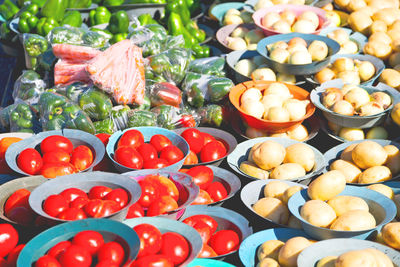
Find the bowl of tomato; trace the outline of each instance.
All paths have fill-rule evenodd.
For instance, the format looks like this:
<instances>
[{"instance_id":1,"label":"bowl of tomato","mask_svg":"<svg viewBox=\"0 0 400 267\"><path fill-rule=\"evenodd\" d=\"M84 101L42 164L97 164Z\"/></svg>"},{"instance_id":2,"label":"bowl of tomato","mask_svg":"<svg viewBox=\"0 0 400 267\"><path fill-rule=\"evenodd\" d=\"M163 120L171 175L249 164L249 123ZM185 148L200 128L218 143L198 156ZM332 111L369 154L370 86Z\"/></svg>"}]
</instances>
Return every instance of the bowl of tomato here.
<instances>
[{"instance_id":1,"label":"bowl of tomato","mask_svg":"<svg viewBox=\"0 0 400 267\"><path fill-rule=\"evenodd\" d=\"M171 172L163 170L143 170L137 171L123 173L132 179L137 181L141 188L142 194L135 206L139 205L137 208L142 216L138 215L134 217L151 216L149 217L160 216L175 220L179 219L183 214L186 208L195 200L199 193L199 187L193 182L192 177L187 174L179 172Z\"/></svg>"},{"instance_id":2,"label":"bowl of tomato","mask_svg":"<svg viewBox=\"0 0 400 267\"><path fill-rule=\"evenodd\" d=\"M159 266L185 266L194 260L200 252L202 248L202 240L198 232L191 227L181 222L159 217L148 217L144 218L138 218L125 220L123 223L133 228L139 237L140 241L146 245L140 247L138 258L132 265L138 267ZM161 265L156 265L157 263Z\"/></svg>"},{"instance_id":3,"label":"bowl of tomato","mask_svg":"<svg viewBox=\"0 0 400 267\"><path fill-rule=\"evenodd\" d=\"M63 176L48 181L42 184L33 190L29 197L29 203L32 209L38 214L50 220L58 222L63 222L91 218L108 218L113 220L122 221L126 217L129 207L139 199L141 194L141 189L139 185L136 181L119 174L102 172L88 172Z\"/></svg>"},{"instance_id":4,"label":"bowl of tomato","mask_svg":"<svg viewBox=\"0 0 400 267\"><path fill-rule=\"evenodd\" d=\"M198 256L198 258L207 258L221 260L227 257L233 256L237 251L242 241L253 233L253 231L247 219L238 213L221 207L191 206L187 208L185 213L180 220L184 223L189 225L198 231L202 238L203 244L202 250Z\"/></svg>"},{"instance_id":5,"label":"bowl of tomato","mask_svg":"<svg viewBox=\"0 0 400 267\"><path fill-rule=\"evenodd\" d=\"M180 128L173 131L185 139L185 141L189 144L190 152L183 164L186 167L192 167L200 165L212 165L219 166L224 159L236 148L237 142L234 136L227 132L219 129L206 127L199 127L195 128Z\"/></svg>"},{"instance_id":6,"label":"bowl of tomato","mask_svg":"<svg viewBox=\"0 0 400 267\"><path fill-rule=\"evenodd\" d=\"M70 129L59 130L43 132L13 144L9 147L5 155L6 162L12 170L24 176L41 174L47 178L54 178L57 176L92 170L104 157L105 149L103 144L100 139L93 135L83 131Z\"/></svg>"},{"instance_id":7,"label":"bowl of tomato","mask_svg":"<svg viewBox=\"0 0 400 267\"><path fill-rule=\"evenodd\" d=\"M127 266L136 258L140 245L140 241L137 234L132 228L120 222L106 219L85 219L66 223L55 226L41 233L28 242L18 257L17 267L40 266Z\"/></svg>"},{"instance_id":8,"label":"bowl of tomato","mask_svg":"<svg viewBox=\"0 0 400 267\"><path fill-rule=\"evenodd\" d=\"M118 172L122 173L136 170L147 169L161 169L174 172L180 169L189 153L189 146L183 138L174 132L163 128L155 127L135 127L115 132L109 139L106 149L108 155Z\"/></svg>"}]
</instances>

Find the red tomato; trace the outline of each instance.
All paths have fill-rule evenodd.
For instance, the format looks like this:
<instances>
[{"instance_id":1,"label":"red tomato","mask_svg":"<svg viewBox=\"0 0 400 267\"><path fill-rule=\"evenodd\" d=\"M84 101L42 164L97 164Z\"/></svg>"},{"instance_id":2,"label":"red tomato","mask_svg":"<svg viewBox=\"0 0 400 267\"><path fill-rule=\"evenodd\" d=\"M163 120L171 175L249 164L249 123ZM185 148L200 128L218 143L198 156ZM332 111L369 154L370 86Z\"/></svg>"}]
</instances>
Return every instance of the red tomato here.
<instances>
[{"instance_id":1,"label":"red tomato","mask_svg":"<svg viewBox=\"0 0 400 267\"><path fill-rule=\"evenodd\" d=\"M189 217L184 220L183 219L183 223L187 224L193 227L196 224L200 221L206 223L210 228L211 234L215 233L215 232L217 229L218 225L217 221L212 218L211 216L207 215L200 214L198 215L194 215Z\"/></svg>"},{"instance_id":2,"label":"red tomato","mask_svg":"<svg viewBox=\"0 0 400 267\"><path fill-rule=\"evenodd\" d=\"M0 224L0 258L3 257L3 258L11 252L17 244L19 238L18 233L15 229L11 224L6 223L4 224Z\"/></svg>"},{"instance_id":3,"label":"red tomato","mask_svg":"<svg viewBox=\"0 0 400 267\"><path fill-rule=\"evenodd\" d=\"M201 162L208 162L217 160L225 156L226 154L226 149L224 145L219 141L211 141L203 147L200 153L200 156Z\"/></svg>"},{"instance_id":4,"label":"red tomato","mask_svg":"<svg viewBox=\"0 0 400 267\"><path fill-rule=\"evenodd\" d=\"M97 253L98 261L110 261L118 265L120 265L121 264L125 257L124 249L123 248L119 243L115 242L108 242L101 246Z\"/></svg>"},{"instance_id":5,"label":"red tomato","mask_svg":"<svg viewBox=\"0 0 400 267\"><path fill-rule=\"evenodd\" d=\"M182 132L181 135L187 142L189 144L190 150L194 152L195 154L199 153L204 145L204 138L200 131L197 129L193 128L189 128Z\"/></svg>"},{"instance_id":6,"label":"red tomato","mask_svg":"<svg viewBox=\"0 0 400 267\"><path fill-rule=\"evenodd\" d=\"M172 145L172 143L166 136L159 134L156 135L153 135L150 140L150 144L154 146L155 150L156 148L157 152L159 152L164 148L168 146Z\"/></svg>"},{"instance_id":7,"label":"red tomato","mask_svg":"<svg viewBox=\"0 0 400 267\"><path fill-rule=\"evenodd\" d=\"M25 206L14 207L9 213L8 211L7 217L11 220L19 224L23 225L27 225L31 224L34 220L36 216L36 215L30 207L30 206L27 207Z\"/></svg>"},{"instance_id":8,"label":"red tomato","mask_svg":"<svg viewBox=\"0 0 400 267\"><path fill-rule=\"evenodd\" d=\"M147 224L139 224L141 225L136 225L133 229L137 234L140 240L140 247L139 252L137 258L143 257L143 256L155 254L159 252L161 248L162 235L160 231L155 227L153 225Z\"/></svg>"},{"instance_id":9,"label":"red tomato","mask_svg":"<svg viewBox=\"0 0 400 267\"><path fill-rule=\"evenodd\" d=\"M204 141L204 145L205 145L212 141L215 141L215 138L211 135L207 133L203 132L201 132L201 134L203 137Z\"/></svg>"},{"instance_id":10,"label":"red tomato","mask_svg":"<svg viewBox=\"0 0 400 267\"><path fill-rule=\"evenodd\" d=\"M44 164L44 165L41 170L40 174L47 178L56 178L57 176L61 176L75 173L75 167L69 163L60 162L58 163L50 163Z\"/></svg>"},{"instance_id":11,"label":"red tomato","mask_svg":"<svg viewBox=\"0 0 400 267\"><path fill-rule=\"evenodd\" d=\"M200 189L199 194L196 198L192 203L191 205L205 205L213 203L213 201L207 191Z\"/></svg>"},{"instance_id":12,"label":"red tomato","mask_svg":"<svg viewBox=\"0 0 400 267\"><path fill-rule=\"evenodd\" d=\"M10 267L12 266L16 266L16 263L19 255L22 250L25 246L25 244L21 244L17 246L8 254L7 259L7 263Z\"/></svg>"},{"instance_id":13,"label":"red tomato","mask_svg":"<svg viewBox=\"0 0 400 267\"><path fill-rule=\"evenodd\" d=\"M179 192L174 182L168 178L164 176L158 175L147 175L145 179L147 181L148 181L156 186L156 188L159 192L159 196L167 195L171 196L174 200L178 201L179 199Z\"/></svg>"},{"instance_id":14,"label":"red tomato","mask_svg":"<svg viewBox=\"0 0 400 267\"><path fill-rule=\"evenodd\" d=\"M81 246L74 245L72 244L60 255L59 260L61 266L66 267L90 267L90 266L92 262L92 258L88 250L85 248Z\"/></svg>"},{"instance_id":15,"label":"red tomato","mask_svg":"<svg viewBox=\"0 0 400 267\"><path fill-rule=\"evenodd\" d=\"M62 212L68 208L68 203L64 196L60 195L56 194L58 195L51 195L48 197L46 199L43 204L43 210L49 215L53 217L55 217Z\"/></svg>"},{"instance_id":16,"label":"red tomato","mask_svg":"<svg viewBox=\"0 0 400 267\"><path fill-rule=\"evenodd\" d=\"M90 230L85 230L87 231L78 232L80 233L76 234L72 240L72 244L83 247L92 255L95 255L100 248L104 243L104 240L102 235L98 232Z\"/></svg>"},{"instance_id":17,"label":"red tomato","mask_svg":"<svg viewBox=\"0 0 400 267\"><path fill-rule=\"evenodd\" d=\"M44 255L37 260L35 264L35 267L62 267L58 261L53 257L48 255Z\"/></svg>"},{"instance_id":18,"label":"red tomato","mask_svg":"<svg viewBox=\"0 0 400 267\"><path fill-rule=\"evenodd\" d=\"M169 162L167 160L159 158L157 158L152 160L146 161L144 162L143 169L158 169L167 167L169 164Z\"/></svg>"},{"instance_id":19,"label":"red tomato","mask_svg":"<svg viewBox=\"0 0 400 267\"><path fill-rule=\"evenodd\" d=\"M119 267L119 265L114 263L111 261L100 261L102 262L98 262L95 267Z\"/></svg>"},{"instance_id":20,"label":"red tomato","mask_svg":"<svg viewBox=\"0 0 400 267\"><path fill-rule=\"evenodd\" d=\"M198 158L196 154L192 151L190 151L187 157L186 157L184 162L183 165L189 165L198 164Z\"/></svg>"},{"instance_id":21,"label":"red tomato","mask_svg":"<svg viewBox=\"0 0 400 267\"><path fill-rule=\"evenodd\" d=\"M114 201L108 200L92 199L83 208L86 214L91 217L96 218L104 217L109 216L119 210L119 205Z\"/></svg>"},{"instance_id":22,"label":"red tomato","mask_svg":"<svg viewBox=\"0 0 400 267\"><path fill-rule=\"evenodd\" d=\"M73 145L71 141L67 138L63 136L58 135L54 135L52 136L47 137L41 142L40 147L41 153L44 154L51 151L60 149L64 150L68 153L71 154L73 150Z\"/></svg>"},{"instance_id":23,"label":"red tomato","mask_svg":"<svg viewBox=\"0 0 400 267\"><path fill-rule=\"evenodd\" d=\"M87 217L87 216L83 210L78 208L67 208L67 209L63 211L57 215L57 218L64 220L74 221L77 220L86 219Z\"/></svg>"},{"instance_id":24,"label":"red tomato","mask_svg":"<svg viewBox=\"0 0 400 267\"><path fill-rule=\"evenodd\" d=\"M209 244L214 250L218 255L223 255L237 250L240 243L239 237L237 233L231 230L221 230L212 235L209 241Z\"/></svg>"},{"instance_id":25,"label":"red tomato","mask_svg":"<svg viewBox=\"0 0 400 267\"><path fill-rule=\"evenodd\" d=\"M192 226L199 234L203 242L203 244L205 244L210 240L212 233L211 234L211 229L209 226L209 225L202 221L198 221Z\"/></svg>"},{"instance_id":26,"label":"red tomato","mask_svg":"<svg viewBox=\"0 0 400 267\"><path fill-rule=\"evenodd\" d=\"M87 194L82 190L77 188L69 188L64 190L59 194L61 195L65 198L68 203L69 203L75 200L76 198L81 197L87 198Z\"/></svg>"},{"instance_id":27,"label":"red tomato","mask_svg":"<svg viewBox=\"0 0 400 267\"><path fill-rule=\"evenodd\" d=\"M173 164L183 159L184 157L184 155L182 151L177 147L173 145L170 145L170 146L163 148L160 153L160 158L162 158L168 161L169 164Z\"/></svg>"},{"instance_id":28,"label":"red tomato","mask_svg":"<svg viewBox=\"0 0 400 267\"><path fill-rule=\"evenodd\" d=\"M115 152L114 158L116 162L126 167L136 169L141 169L143 166L143 159L141 155L135 149L131 147L123 146L124 147L119 147Z\"/></svg>"},{"instance_id":29,"label":"red tomato","mask_svg":"<svg viewBox=\"0 0 400 267\"><path fill-rule=\"evenodd\" d=\"M208 186L212 183L214 176L212 169L206 166L197 166L192 168L186 173L191 176L192 176L193 180L194 183L200 187L200 189L207 189Z\"/></svg>"},{"instance_id":30,"label":"red tomato","mask_svg":"<svg viewBox=\"0 0 400 267\"><path fill-rule=\"evenodd\" d=\"M31 175L34 175L39 173L43 165L43 161L38 151L33 148L28 148L24 150L18 155L17 162L18 166L22 171L27 173Z\"/></svg>"},{"instance_id":31,"label":"red tomato","mask_svg":"<svg viewBox=\"0 0 400 267\"><path fill-rule=\"evenodd\" d=\"M51 163L64 162L69 163L70 161L70 155L65 150L59 149L58 150L54 150L46 153L43 155L43 163Z\"/></svg>"},{"instance_id":32,"label":"red tomato","mask_svg":"<svg viewBox=\"0 0 400 267\"><path fill-rule=\"evenodd\" d=\"M137 203L133 203L135 204L131 205L129 209L127 214L126 219L142 217L144 217L144 211L142 207Z\"/></svg>"},{"instance_id":33,"label":"red tomato","mask_svg":"<svg viewBox=\"0 0 400 267\"><path fill-rule=\"evenodd\" d=\"M228 193L226 189L221 182L213 182L207 189L206 191L208 192L210 196L213 200L213 202L216 202L225 199L228 195Z\"/></svg>"},{"instance_id":34,"label":"red tomato","mask_svg":"<svg viewBox=\"0 0 400 267\"><path fill-rule=\"evenodd\" d=\"M172 197L168 196L162 196L160 199L152 203L149 207L147 211L147 216L156 216L167 213L167 212L172 211L178 209L178 205L177 203Z\"/></svg>"},{"instance_id":35,"label":"red tomato","mask_svg":"<svg viewBox=\"0 0 400 267\"><path fill-rule=\"evenodd\" d=\"M138 202L142 207L147 208L149 207L151 203L159 197L159 193L157 189L157 185L146 180L141 180L138 182L141 188L142 193Z\"/></svg>"},{"instance_id":36,"label":"red tomato","mask_svg":"<svg viewBox=\"0 0 400 267\"><path fill-rule=\"evenodd\" d=\"M106 146L107 146L109 139L111 135L110 134L102 133L98 133L100 134L96 134L96 138L97 137L101 140L105 147Z\"/></svg>"},{"instance_id":37,"label":"red tomato","mask_svg":"<svg viewBox=\"0 0 400 267\"><path fill-rule=\"evenodd\" d=\"M204 258L217 257L218 255L209 245L205 244L204 243L202 249L198 255L198 258Z\"/></svg>"},{"instance_id":38,"label":"red tomato","mask_svg":"<svg viewBox=\"0 0 400 267\"><path fill-rule=\"evenodd\" d=\"M92 150L88 147L84 145L80 145L73 150L71 158L71 162L73 166L78 170L76 171L81 171L86 169L90 167L90 166L93 162L94 159Z\"/></svg>"},{"instance_id":39,"label":"red tomato","mask_svg":"<svg viewBox=\"0 0 400 267\"><path fill-rule=\"evenodd\" d=\"M127 205L129 198L129 196L125 189L120 188L116 188L118 189L114 189L106 195L103 199L106 200L110 200L114 201L119 204L119 205L121 209L125 207Z\"/></svg>"},{"instance_id":40,"label":"red tomato","mask_svg":"<svg viewBox=\"0 0 400 267\"><path fill-rule=\"evenodd\" d=\"M8 214L13 208L22 206L25 207L29 207L28 198L29 200L30 191L26 189L22 188L24 189L19 189L17 190L12 194L10 196L6 201L4 207L4 213L8 218Z\"/></svg>"},{"instance_id":41,"label":"red tomato","mask_svg":"<svg viewBox=\"0 0 400 267\"><path fill-rule=\"evenodd\" d=\"M158 158L158 154L156 148L155 150L154 146L148 143L144 143L138 147L137 150L141 155L144 161L144 162Z\"/></svg>"},{"instance_id":42,"label":"red tomato","mask_svg":"<svg viewBox=\"0 0 400 267\"><path fill-rule=\"evenodd\" d=\"M174 267L174 265L171 259L164 255L158 254L156 255L150 255L142 257L132 263L131 267Z\"/></svg>"},{"instance_id":43,"label":"red tomato","mask_svg":"<svg viewBox=\"0 0 400 267\"><path fill-rule=\"evenodd\" d=\"M89 191L88 195L89 199L103 199L106 195L112 191L112 189L108 187L104 186L93 186Z\"/></svg>"},{"instance_id":44,"label":"red tomato","mask_svg":"<svg viewBox=\"0 0 400 267\"><path fill-rule=\"evenodd\" d=\"M133 129L125 132L121 137L118 142L117 147L118 148L125 146L127 146L135 149L142 145L144 142L144 138L143 134L140 131Z\"/></svg>"},{"instance_id":45,"label":"red tomato","mask_svg":"<svg viewBox=\"0 0 400 267\"><path fill-rule=\"evenodd\" d=\"M75 200L69 203L70 208L75 208L82 209L89 201L88 197L87 196L83 197L80 196L80 197L75 198Z\"/></svg>"},{"instance_id":46,"label":"red tomato","mask_svg":"<svg viewBox=\"0 0 400 267\"><path fill-rule=\"evenodd\" d=\"M189 254L190 248L188 243L186 239L181 235L177 233L171 232L167 232L162 235L162 243L160 253L169 257L175 265L179 265L185 261Z\"/></svg>"},{"instance_id":47,"label":"red tomato","mask_svg":"<svg viewBox=\"0 0 400 267\"><path fill-rule=\"evenodd\" d=\"M55 258L56 259L58 259L63 252L72 244L71 242L66 240L67 241L62 241L58 243L50 249L47 253L47 255L48 255Z\"/></svg>"}]
</instances>

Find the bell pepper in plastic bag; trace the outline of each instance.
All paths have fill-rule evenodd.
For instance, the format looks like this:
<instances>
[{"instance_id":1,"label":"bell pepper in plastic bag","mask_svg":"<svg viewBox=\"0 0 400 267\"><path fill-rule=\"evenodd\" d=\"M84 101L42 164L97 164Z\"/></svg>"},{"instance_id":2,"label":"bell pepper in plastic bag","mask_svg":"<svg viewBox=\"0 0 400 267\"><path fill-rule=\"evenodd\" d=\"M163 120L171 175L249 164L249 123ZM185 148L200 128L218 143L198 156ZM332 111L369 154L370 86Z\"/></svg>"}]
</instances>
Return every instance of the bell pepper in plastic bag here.
<instances>
[{"instance_id":1,"label":"bell pepper in plastic bag","mask_svg":"<svg viewBox=\"0 0 400 267\"><path fill-rule=\"evenodd\" d=\"M82 93L79 98L79 105L82 110L88 114L91 119L99 120L103 120L109 117L113 106L111 100L106 94L101 91L94 88L91 88Z\"/></svg>"},{"instance_id":2,"label":"bell pepper in plastic bag","mask_svg":"<svg viewBox=\"0 0 400 267\"><path fill-rule=\"evenodd\" d=\"M119 105L113 107L111 113L111 118L112 118L115 130L115 131L119 130L123 130L127 128L128 122L128 113L131 109L126 105Z\"/></svg>"},{"instance_id":3,"label":"bell pepper in plastic bag","mask_svg":"<svg viewBox=\"0 0 400 267\"><path fill-rule=\"evenodd\" d=\"M157 126L157 115L154 113L150 111L144 110L130 110L128 113L128 127L152 126Z\"/></svg>"},{"instance_id":4,"label":"bell pepper in plastic bag","mask_svg":"<svg viewBox=\"0 0 400 267\"><path fill-rule=\"evenodd\" d=\"M14 108L17 104L14 103L4 108L0 109L0 127L3 132L8 131L10 128L10 113Z\"/></svg>"},{"instance_id":5,"label":"bell pepper in plastic bag","mask_svg":"<svg viewBox=\"0 0 400 267\"><path fill-rule=\"evenodd\" d=\"M207 85L208 89L208 94L210 98L210 102L212 103L216 103L224 99L229 93L232 87L234 87L234 83L228 78L216 77L217 78L212 78L208 81Z\"/></svg>"},{"instance_id":6,"label":"bell pepper in plastic bag","mask_svg":"<svg viewBox=\"0 0 400 267\"><path fill-rule=\"evenodd\" d=\"M25 60L27 68L35 70L37 66L38 62L38 57L43 53L47 51L48 45L47 40L43 37L39 35L35 34L28 34L26 33L22 35L23 41L23 45L25 53Z\"/></svg>"},{"instance_id":7,"label":"bell pepper in plastic bag","mask_svg":"<svg viewBox=\"0 0 400 267\"><path fill-rule=\"evenodd\" d=\"M41 78L39 74L34 71L30 70L25 70L18 78L14 84L13 95L14 100L18 100L18 99L26 101L29 104L35 104L39 101L40 94L44 92L46 84Z\"/></svg>"},{"instance_id":8,"label":"bell pepper in plastic bag","mask_svg":"<svg viewBox=\"0 0 400 267\"><path fill-rule=\"evenodd\" d=\"M213 75L220 77L224 77L225 75L225 70L224 72L225 64L225 59L222 57L210 57L212 58L207 58L197 59L190 62L189 67L189 71L202 74Z\"/></svg>"},{"instance_id":9,"label":"bell pepper in plastic bag","mask_svg":"<svg viewBox=\"0 0 400 267\"><path fill-rule=\"evenodd\" d=\"M82 37L84 33L84 30L76 27L68 26L63 26L59 27L55 27L55 28L51 30L50 34L48 36L48 41L52 44L62 44L81 45L82 43Z\"/></svg>"},{"instance_id":10,"label":"bell pepper in plastic bag","mask_svg":"<svg viewBox=\"0 0 400 267\"><path fill-rule=\"evenodd\" d=\"M101 133L113 134L114 132L115 127L113 119L109 118L99 121L93 122L96 132L96 134Z\"/></svg>"},{"instance_id":11,"label":"bell pepper in plastic bag","mask_svg":"<svg viewBox=\"0 0 400 267\"><path fill-rule=\"evenodd\" d=\"M86 84L80 82L76 82L67 86L65 90L65 96L73 102L76 103L78 103L80 95L81 95L92 87Z\"/></svg>"},{"instance_id":12,"label":"bell pepper in plastic bag","mask_svg":"<svg viewBox=\"0 0 400 267\"><path fill-rule=\"evenodd\" d=\"M150 87L150 92L149 92L151 103L154 106L164 105L169 105L177 107L182 103L182 93L180 89L174 85L171 84L166 82L162 82L160 83L156 83Z\"/></svg>"},{"instance_id":13,"label":"bell pepper in plastic bag","mask_svg":"<svg viewBox=\"0 0 400 267\"><path fill-rule=\"evenodd\" d=\"M33 112L28 104L24 103L17 103L15 107L11 110L10 115L10 128L11 132L25 132L34 133L33 129L35 117Z\"/></svg>"},{"instance_id":14,"label":"bell pepper in plastic bag","mask_svg":"<svg viewBox=\"0 0 400 267\"><path fill-rule=\"evenodd\" d=\"M220 127L222 123L224 120L223 112L223 108L219 105L211 104L198 109L197 112L201 118L200 123L203 125L208 125L216 127Z\"/></svg>"},{"instance_id":15,"label":"bell pepper in plastic bag","mask_svg":"<svg viewBox=\"0 0 400 267\"><path fill-rule=\"evenodd\" d=\"M179 108L174 107L169 105L163 105L155 107L150 111L157 115L157 125L164 128L168 129L172 129L186 127L196 127L196 120L193 115Z\"/></svg>"},{"instance_id":16,"label":"bell pepper in plastic bag","mask_svg":"<svg viewBox=\"0 0 400 267\"><path fill-rule=\"evenodd\" d=\"M210 76L206 75L202 75L197 73L188 72L186 76L182 86L182 90L184 91L188 104L194 107L198 108L204 106L205 103L208 98L207 84L209 80Z\"/></svg>"}]
</instances>

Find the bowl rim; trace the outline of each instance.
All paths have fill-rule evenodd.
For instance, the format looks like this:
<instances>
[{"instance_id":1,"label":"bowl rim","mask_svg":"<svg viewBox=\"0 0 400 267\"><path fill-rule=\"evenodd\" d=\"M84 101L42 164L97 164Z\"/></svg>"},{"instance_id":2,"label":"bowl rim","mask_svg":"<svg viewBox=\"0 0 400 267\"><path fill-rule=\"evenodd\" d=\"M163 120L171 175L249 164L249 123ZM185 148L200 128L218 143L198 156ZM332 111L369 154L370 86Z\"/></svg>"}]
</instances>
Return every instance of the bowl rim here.
<instances>
[{"instance_id":1,"label":"bowl rim","mask_svg":"<svg viewBox=\"0 0 400 267\"><path fill-rule=\"evenodd\" d=\"M251 30L257 29L257 26L253 23L244 23L242 24L231 24L225 25L220 28L217 30L215 35L218 42L219 43L223 46L230 51L236 51L238 50L234 50L228 47L226 43L226 37L224 40L223 37L225 36L225 32L226 30L228 34L227 38L236 28L241 27L243 27L248 29Z\"/></svg>"},{"instance_id":2,"label":"bowl rim","mask_svg":"<svg viewBox=\"0 0 400 267\"><path fill-rule=\"evenodd\" d=\"M245 3L237 2L224 2L226 3L221 3L216 5L212 8L210 12L218 21L221 26L226 12L222 15L222 18L220 18L219 14L215 13L218 8L225 7L232 7L227 9L227 10L233 8L231 9L235 9L239 10L243 8L246 4Z\"/></svg>"}]
</instances>

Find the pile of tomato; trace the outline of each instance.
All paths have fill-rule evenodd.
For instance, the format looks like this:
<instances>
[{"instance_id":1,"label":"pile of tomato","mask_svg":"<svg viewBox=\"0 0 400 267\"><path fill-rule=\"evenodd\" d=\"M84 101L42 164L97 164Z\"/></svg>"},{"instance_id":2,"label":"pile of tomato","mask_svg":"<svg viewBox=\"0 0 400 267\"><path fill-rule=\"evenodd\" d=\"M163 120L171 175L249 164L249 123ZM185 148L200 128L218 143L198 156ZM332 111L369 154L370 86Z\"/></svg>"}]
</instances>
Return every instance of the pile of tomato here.
<instances>
[{"instance_id":1,"label":"pile of tomato","mask_svg":"<svg viewBox=\"0 0 400 267\"><path fill-rule=\"evenodd\" d=\"M35 262L35 267L88 267L92 266L99 267L119 267L124 263L125 255L125 251L121 244L115 241L105 242L104 238L98 231L87 230L78 233L70 240L62 241L58 243L49 250Z\"/></svg>"},{"instance_id":2,"label":"pile of tomato","mask_svg":"<svg viewBox=\"0 0 400 267\"><path fill-rule=\"evenodd\" d=\"M189 242L180 234L173 232L166 232L162 234L156 227L150 224L139 224L132 229L138 234L140 241L140 248L136 260L129 267L147 267L154 266L171 267L178 266L184 262L189 256L191 248Z\"/></svg>"},{"instance_id":3,"label":"pile of tomato","mask_svg":"<svg viewBox=\"0 0 400 267\"><path fill-rule=\"evenodd\" d=\"M122 135L117 144L117 147L114 153L114 160L123 166L134 169L160 169L176 163L184 158L184 154L177 146L173 145L170 139L163 135L159 134L152 136L149 143L145 143L143 134L137 130L133 129L127 131Z\"/></svg>"},{"instance_id":4,"label":"pile of tomato","mask_svg":"<svg viewBox=\"0 0 400 267\"><path fill-rule=\"evenodd\" d=\"M12 267L16 266L17 259L21 251L25 246L25 244L18 244L19 240L19 235L17 231L11 224L6 223L4 224L0 224L0 266L5 267Z\"/></svg>"},{"instance_id":5,"label":"pile of tomato","mask_svg":"<svg viewBox=\"0 0 400 267\"><path fill-rule=\"evenodd\" d=\"M223 140L218 140L211 135L205 132L201 132L197 129L193 128L189 128L182 132L181 135L186 141L189 145L190 149L190 153L185 160L184 165L191 165L195 164L215 161L222 158L226 155L227 151L226 145L224 145Z\"/></svg>"},{"instance_id":6,"label":"pile of tomato","mask_svg":"<svg viewBox=\"0 0 400 267\"><path fill-rule=\"evenodd\" d=\"M121 188L112 189L105 186L94 186L87 193L78 188L69 188L62 191L61 193L48 196L43 203L43 211L47 213L50 216L65 220L76 220L88 218L98 218L110 216L125 207L129 201L129 195L127 191Z\"/></svg>"},{"instance_id":7,"label":"pile of tomato","mask_svg":"<svg viewBox=\"0 0 400 267\"><path fill-rule=\"evenodd\" d=\"M70 174L87 169L93 163L94 157L92 150L88 146L80 145L74 148L72 143L67 137L56 135L45 138L40 145L40 149L41 155L35 148L29 148L25 149L18 155L17 162L19 168L30 175L35 175L40 174L47 178L54 178L58 176Z\"/></svg>"},{"instance_id":8,"label":"pile of tomato","mask_svg":"<svg viewBox=\"0 0 400 267\"><path fill-rule=\"evenodd\" d=\"M187 218L182 222L192 227L197 230L201 237L203 242L203 247L201 251L198 256L200 258L207 258L219 256L227 254L236 251L239 247L240 243L240 239L238 235L235 231L231 230L221 230L217 231L218 225L217 221L209 215L202 215L194 215Z\"/></svg>"},{"instance_id":9,"label":"pile of tomato","mask_svg":"<svg viewBox=\"0 0 400 267\"><path fill-rule=\"evenodd\" d=\"M160 175L149 175L138 181L141 188L141 196L139 200L135 204L131 206L128 212L127 218L131 218L147 216L157 216L178 209L180 203L184 202L187 198L182 189L181 194L174 182L168 178L164 176Z\"/></svg>"}]
</instances>

